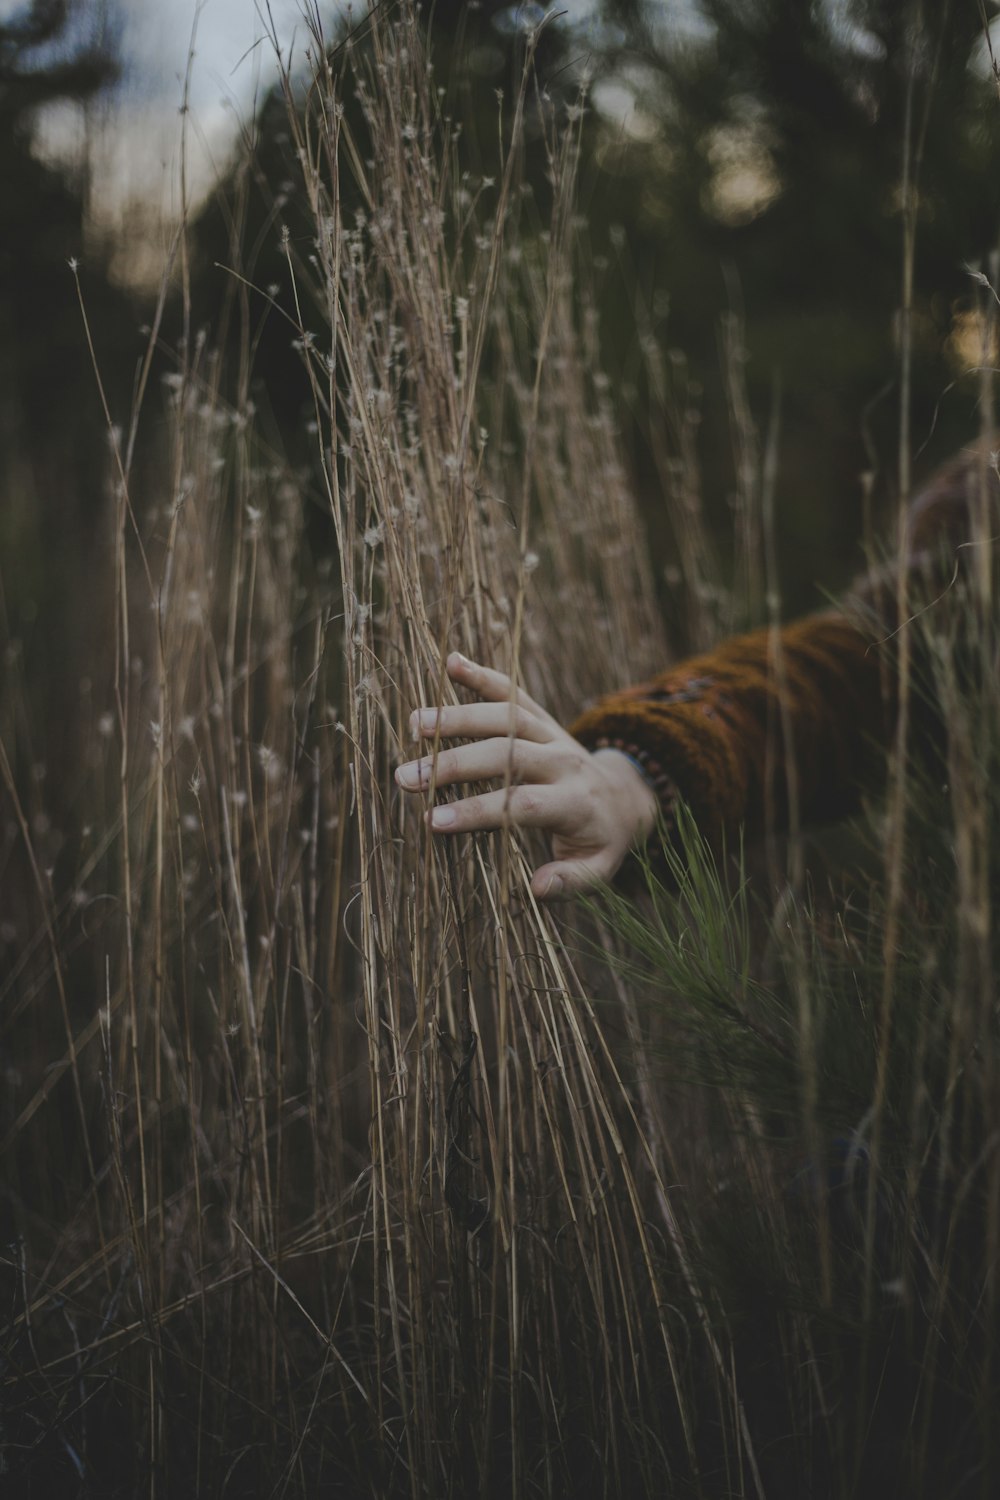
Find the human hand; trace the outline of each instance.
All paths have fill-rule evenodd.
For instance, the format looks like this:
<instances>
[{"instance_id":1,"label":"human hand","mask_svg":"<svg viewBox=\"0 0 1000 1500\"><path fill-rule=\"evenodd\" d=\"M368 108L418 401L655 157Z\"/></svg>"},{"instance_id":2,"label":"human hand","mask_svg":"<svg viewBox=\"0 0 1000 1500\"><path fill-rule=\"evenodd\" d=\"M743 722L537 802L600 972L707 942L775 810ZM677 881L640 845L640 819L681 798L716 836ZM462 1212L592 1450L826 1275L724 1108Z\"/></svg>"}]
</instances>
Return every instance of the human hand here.
<instances>
[{"instance_id":1,"label":"human hand","mask_svg":"<svg viewBox=\"0 0 1000 1500\"><path fill-rule=\"evenodd\" d=\"M632 846L643 842L656 824L658 798L632 762L614 748L590 753L522 689L513 695L510 677L452 653L445 664L451 680L477 694L482 701L460 706L418 708L411 717L412 737L432 741L432 754L397 767L396 783L409 793L474 782L500 781L500 789L433 806L427 817L434 833L452 834L496 829L508 825L543 828L551 835L553 860L535 871L530 888L539 900L566 897L613 877ZM433 753L438 741L458 739L471 742Z\"/></svg>"}]
</instances>

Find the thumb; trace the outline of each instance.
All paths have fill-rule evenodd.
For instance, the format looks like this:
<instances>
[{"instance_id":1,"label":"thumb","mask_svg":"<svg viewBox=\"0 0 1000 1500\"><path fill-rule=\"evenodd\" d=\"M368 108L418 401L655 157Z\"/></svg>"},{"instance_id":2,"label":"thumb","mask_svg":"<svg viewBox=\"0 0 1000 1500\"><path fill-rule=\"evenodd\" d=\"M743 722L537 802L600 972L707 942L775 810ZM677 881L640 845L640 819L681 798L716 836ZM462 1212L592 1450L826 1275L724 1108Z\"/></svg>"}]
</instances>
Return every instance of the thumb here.
<instances>
[{"instance_id":1,"label":"thumb","mask_svg":"<svg viewBox=\"0 0 1000 1500\"><path fill-rule=\"evenodd\" d=\"M584 859L553 862L541 867L534 873L531 883L531 889L536 898L545 901L568 899L602 882L610 881L615 872L615 865L604 852Z\"/></svg>"}]
</instances>

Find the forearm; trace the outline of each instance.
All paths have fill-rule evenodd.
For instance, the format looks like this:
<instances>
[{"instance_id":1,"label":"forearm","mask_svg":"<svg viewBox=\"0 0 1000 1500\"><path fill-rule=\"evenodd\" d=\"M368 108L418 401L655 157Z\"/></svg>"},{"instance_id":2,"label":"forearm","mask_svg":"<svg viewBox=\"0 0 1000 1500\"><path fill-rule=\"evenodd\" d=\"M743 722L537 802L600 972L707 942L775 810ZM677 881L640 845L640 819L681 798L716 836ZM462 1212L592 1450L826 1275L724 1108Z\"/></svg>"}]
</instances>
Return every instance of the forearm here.
<instances>
[{"instance_id":1,"label":"forearm","mask_svg":"<svg viewBox=\"0 0 1000 1500\"><path fill-rule=\"evenodd\" d=\"M762 630L734 639L651 680L607 697L583 714L569 732L505 674L451 653L447 675L476 701L419 708L411 719L413 737L424 742L424 753L396 768L399 788L430 800L424 813L433 832L453 836L517 826L543 829L550 835L552 860L534 871L531 890L539 900L568 895L613 878L632 848L649 836L658 808L668 816L679 796L688 802L703 834L718 847L745 826L751 834L787 825L793 816L806 825L840 817L852 810L883 756L895 715L894 638L906 627L917 596L944 596L976 548L964 544L1000 530L1000 476L991 455L988 494L970 484L983 466L984 454L973 449L937 476L912 506L899 562L908 576L903 590L891 568L868 573L853 590L851 609L818 614L773 631Z\"/></svg>"},{"instance_id":2,"label":"forearm","mask_svg":"<svg viewBox=\"0 0 1000 1500\"><path fill-rule=\"evenodd\" d=\"M891 716L883 701L882 668L872 642L846 615L831 612L812 616L774 632L766 629L726 641L718 649L680 664L652 680L607 697L585 712L569 731L587 747L616 747L639 759L666 805L674 787L690 806L701 831L714 843L732 839L742 824L752 833L787 825L793 803L801 821L815 823L842 816L856 806L860 790L871 775L873 745L885 741Z\"/></svg>"}]
</instances>

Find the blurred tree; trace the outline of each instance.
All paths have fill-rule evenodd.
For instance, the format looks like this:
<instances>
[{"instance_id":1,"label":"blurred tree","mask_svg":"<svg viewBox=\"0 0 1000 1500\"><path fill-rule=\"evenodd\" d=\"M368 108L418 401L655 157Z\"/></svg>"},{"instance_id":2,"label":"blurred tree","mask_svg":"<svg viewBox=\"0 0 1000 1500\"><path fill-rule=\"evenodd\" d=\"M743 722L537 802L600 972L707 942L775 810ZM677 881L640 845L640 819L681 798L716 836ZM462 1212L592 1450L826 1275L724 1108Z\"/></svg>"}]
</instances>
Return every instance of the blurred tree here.
<instances>
[{"instance_id":1,"label":"blurred tree","mask_svg":"<svg viewBox=\"0 0 1000 1500\"><path fill-rule=\"evenodd\" d=\"M41 742L51 748L51 763L44 768L57 803L71 796L78 764L75 725L81 678L87 676L89 646L103 613L92 575L107 475L107 438L69 261L80 256L85 230L85 175L45 160L38 147L39 110L62 101L88 101L116 77L113 28L103 24L94 39L79 40L81 23L89 32L94 14L72 0L37 0L0 25L0 199L5 206L0 255L0 636L6 656L5 694L0 695L0 726L11 758L41 767ZM103 372L113 393L127 394L136 316L126 296L111 285L99 255L90 253L84 268L84 287ZM29 701L39 741L33 752L25 740L27 716L16 711L23 698ZM109 685L96 683L95 694L106 701Z\"/></svg>"},{"instance_id":2,"label":"blurred tree","mask_svg":"<svg viewBox=\"0 0 1000 1500\"><path fill-rule=\"evenodd\" d=\"M704 390L704 416L714 441L704 445L707 491L722 496L733 483L733 462L719 440L731 395L719 322L732 306L745 308L747 379L754 413L766 425L775 375L783 385L779 502L786 594L795 607L814 601L813 578L834 586L856 563L861 504L857 475L873 461L863 434L867 424L883 469L892 473L898 425L898 339L902 281L902 175L907 136L915 205L913 431L930 464L975 426L975 376L948 390L979 353L967 336L979 295L962 264L988 257L1000 231L1000 108L984 53L980 7L881 0L703 0L682 7L657 0L607 0L606 13L620 28L600 66L631 97L642 132L612 142L610 126L596 157L593 191L601 194L603 221L625 225L633 292L670 310L660 337L682 349ZM609 308L619 325L625 310Z\"/></svg>"},{"instance_id":3,"label":"blurred tree","mask_svg":"<svg viewBox=\"0 0 1000 1500\"><path fill-rule=\"evenodd\" d=\"M724 556L749 485L747 457L770 418L776 384L782 387L777 517L785 607L803 609L846 581L860 561L863 470L880 467L882 502L892 494L899 423L899 317L902 281L902 176L906 137L916 191L912 398L914 441L929 466L969 434L976 424L976 310L984 294L963 269L995 248L1000 220L1000 106L989 70L975 60L983 30L977 7L861 0L607 0L599 17L576 23L549 7L444 0L425 12L445 113L462 123L464 162L490 176L495 164L498 89L512 96L527 31L548 15L538 59L539 78L550 95L569 100L588 73L592 80L581 189L594 263L610 265L600 290L605 357L616 382L659 565L673 562L676 542L663 525L664 454L673 462L695 435L706 498ZM219 265L237 265L260 286L286 282L279 224L304 246L310 232L300 213L283 99L268 98L219 194L196 222L196 318L212 323L227 295L257 339L256 394L293 450L309 405L287 324L227 281ZM522 170L544 220L547 185L544 150L529 138ZM682 641L684 601L664 587ZM652 348L666 374L651 381L647 355ZM760 612L761 592L745 608Z\"/></svg>"},{"instance_id":4,"label":"blurred tree","mask_svg":"<svg viewBox=\"0 0 1000 1500\"><path fill-rule=\"evenodd\" d=\"M60 56L57 49L78 6L70 0L34 0L26 9L0 25L0 119L5 130L30 131L30 111L54 100L89 98L114 77L117 68L108 46L90 42L72 50L68 56ZM48 49L49 56L38 59Z\"/></svg>"}]
</instances>

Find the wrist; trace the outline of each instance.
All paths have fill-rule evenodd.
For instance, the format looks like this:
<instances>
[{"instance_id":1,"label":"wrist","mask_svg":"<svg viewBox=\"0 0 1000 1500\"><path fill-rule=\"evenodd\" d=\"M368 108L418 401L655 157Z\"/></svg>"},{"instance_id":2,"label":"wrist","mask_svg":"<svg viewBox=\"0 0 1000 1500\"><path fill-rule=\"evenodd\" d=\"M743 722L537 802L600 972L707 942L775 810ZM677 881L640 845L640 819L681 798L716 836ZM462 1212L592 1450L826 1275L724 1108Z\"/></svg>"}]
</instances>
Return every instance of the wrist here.
<instances>
[{"instance_id":1,"label":"wrist","mask_svg":"<svg viewBox=\"0 0 1000 1500\"><path fill-rule=\"evenodd\" d=\"M604 771L614 780L617 790L625 803L624 812L630 827L634 830L633 841L642 844L651 834L663 809L658 789L641 762L625 748L608 745L596 747L591 753L594 759L600 762Z\"/></svg>"}]
</instances>

